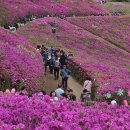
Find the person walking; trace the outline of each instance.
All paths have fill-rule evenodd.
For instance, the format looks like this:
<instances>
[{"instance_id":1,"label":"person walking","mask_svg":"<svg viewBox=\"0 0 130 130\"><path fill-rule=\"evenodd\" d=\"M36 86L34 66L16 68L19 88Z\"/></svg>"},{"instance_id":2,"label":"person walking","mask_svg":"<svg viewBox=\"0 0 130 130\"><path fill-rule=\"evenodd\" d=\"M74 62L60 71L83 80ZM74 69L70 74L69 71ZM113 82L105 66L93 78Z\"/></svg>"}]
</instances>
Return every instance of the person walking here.
<instances>
[{"instance_id":1,"label":"person walking","mask_svg":"<svg viewBox=\"0 0 130 130\"><path fill-rule=\"evenodd\" d=\"M42 56L43 62L44 62L45 72L47 71L47 52L45 50L42 52Z\"/></svg>"},{"instance_id":2,"label":"person walking","mask_svg":"<svg viewBox=\"0 0 130 130\"><path fill-rule=\"evenodd\" d=\"M83 90L86 89L87 89L87 91L91 93L92 83L91 78L87 77L85 81L83 86Z\"/></svg>"},{"instance_id":3,"label":"person walking","mask_svg":"<svg viewBox=\"0 0 130 130\"><path fill-rule=\"evenodd\" d=\"M54 66L54 74L55 80L58 80L59 78L59 76L60 64L58 57L55 61Z\"/></svg>"},{"instance_id":4,"label":"person walking","mask_svg":"<svg viewBox=\"0 0 130 130\"><path fill-rule=\"evenodd\" d=\"M76 97L73 93L73 91L74 90L70 89L68 91L68 97L70 101L76 101Z\"/></svg>"},{"instance_id":5,"label":"person walking","mask_svg":"<svg viewBox=\"0 0 130 130\"><path fill-rule=\"evenodd\" d=\"M65 52L62 52L61 50L60 62L61 66L63 66L67 63L66 62L67 57L65 56Z\"/></svg>"},{"instance_id":6,"label":"person walking","mask_svg":"<svg viewBox=\"0 0 130 130\"><path fill-rule=\"evenodd\" d=\"M68 79L71 72L66 66L67 65L64 65L60 73L61 77L62 77L62 81L63 89L66 90L67 90L68 84Z\"/></svg>"},{"instance_id":7,"label":"person walking","mask_svg":"<svg viewBox=\"0 0 130 130\"><path fill-rule=\"evenodd\" d=\"M81 102L90 101L91 99L91 93L88 93L90 92L86 89L84 89L80 97L81 98Z\"/></svg>"},{"instance_id":8,"label":"person walking","mask_svg":"<svg viewBox=\"0 0 130 130\"><path fill-rule=\"evenodd\" d=\"M53 53L51 56L51 59L49 61L49 65L50 73L53 74L54 65L55 61L55 57Z\"/></svg>"}]
</instances>

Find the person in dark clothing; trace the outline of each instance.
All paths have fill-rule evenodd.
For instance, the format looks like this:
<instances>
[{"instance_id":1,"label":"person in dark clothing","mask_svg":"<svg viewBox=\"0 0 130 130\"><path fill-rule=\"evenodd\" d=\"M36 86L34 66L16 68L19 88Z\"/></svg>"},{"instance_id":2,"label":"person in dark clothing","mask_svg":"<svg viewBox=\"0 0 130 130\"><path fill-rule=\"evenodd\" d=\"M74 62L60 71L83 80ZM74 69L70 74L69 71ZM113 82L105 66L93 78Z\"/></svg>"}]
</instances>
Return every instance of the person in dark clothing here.
<instances>
[{"instance_id":1,"label":"person in dark clothing","mask_svg":"<svg viewBox=\"0 0 130 130\"><path fill-rule=\"evenodd\" d=\"M62 83L64 90L66 90L68 86L68 79L71 71L66 67L66 66L65 64L63 68L60 73L60 74L62 78Z\"/></svg>"},{"instance_id":2,"label":"person in dark clothing","mask_svg":"<svg viewBox=\"0 0 130 130\"><path fill-rule=\"evenodd\" d=\"M59 78L60 65L59 59L57 57L54 64L54 74L55 80L58 80Z\"/></svg>"},{"instance_id":3,"label":"person in dark clothing","mask_svg":"<svg viewBox=\"0 0 130 130\"><path fill-rule=\"evenodd\" d=\"M65 53L61 53L60 60L61 67L62 66L66 64L66 59L67 59L65 55Z\"/></svg>"},{"instance_id":4,"label":"person in dark clothing","mask_svg":"<svg viewBox=\"0 0 130 130\"><path fill-rule=\"evenodd\" d=\"M67 100L68 97L66 93L62 93L61 95L61 99L64 98L66 98Z\"/></svg>"},{"instance_id":5,"label":"person in dark clothing","mask_svg":"<svg viewBox=\"0 0 130 130\"><path fill-rule=\"evenodd\" d=\"M18 24L16 23L15 22L14 26L16 29L17 31L18 27Z\"/></svg>"},{"instance_id":6,"label":"person in dark clothing","mask_svg":"<svg viewBox=\"0 0 130 130\"><path fill-rule=\"evenodd\" d=\"M45 71L46 73L47 69L47 55L46 51L41 52L42 54L42 58L44 63Z\"/></svg>"},{"instance_id":7,"label":"person in dark clothing","mask_svg":"<svg viewBox=\"0 0 130 130\"><path fill-rule=\"evenodd\" d=\"M52 53L51 58L49 61L49 65L50 73L53 74L54 65L55 59L54 53L53 55Z\"/></svg>"},{"instance_id":8,"label":"person in dark clothing","mask_svg":"<svg viewBox=\"0 0 130 130\"><path fill-rule=\"evenodd\" d=\"M70 101L76 101L76 97L73 93L73 90L71 89L69 90L68 91L68 97Z\"/></svg>"},{"instance_id":9,"label":"person in dark clothing","mask_svg":"<svg viewBox=\"0 0 130 130\"><path fill-rule=\"evenodd\" d=\"M9 29L10 24L6 23L4 26L5 29Z\"/></svg>"}]
</instances>

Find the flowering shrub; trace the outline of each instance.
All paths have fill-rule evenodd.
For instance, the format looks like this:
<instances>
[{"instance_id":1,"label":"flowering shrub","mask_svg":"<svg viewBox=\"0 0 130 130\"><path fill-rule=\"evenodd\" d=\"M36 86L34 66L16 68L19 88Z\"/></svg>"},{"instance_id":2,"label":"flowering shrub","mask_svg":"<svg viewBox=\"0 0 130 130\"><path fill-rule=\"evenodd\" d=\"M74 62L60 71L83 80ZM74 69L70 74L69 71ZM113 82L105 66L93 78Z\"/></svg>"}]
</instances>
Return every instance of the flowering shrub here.
<instances>
[{"instance_id":1,"label":"flowering shrub","mask_svg":"<svg viewBox=\"0 0 130 130\"><path fill-rule=\"evenodd\" d=\"M1 1L0 4L2 7L0 11L0 23L4 21L8 22L18 18L22 18L26 15L30 13L36 15L40 16L43 15L52 15L53 10L55 10L55 12L57 15L62 14L68 15L70 16L74 14L77 15L83 15L98 14L101 12L105 14L108 14L108 11L107 11L103 8L101 6L97 5L94 3L85 1L75 0L76 1L68 0L57 0L56 3L54 3L50 0L37 0L39 1L33 0L21 0L23 1L15 0L3 0L5 1ZM76 6L79 5L81 6ZM5 16L7 17L4 17Z\"/></svg>"},{"instance_id":2,"label":"flowering shrub","mask_svg":"<svg viewBox=\"0 0 130 130\"><path fill-rule=\"evenodd\" d=\"M68 21L71 22L71 23L83 28L86 30L91 32L92 33L101 37L120 48L128 51L129 53L130 51L130 46L129 48L130 38L130 26L129 28L130 20L130 16L125 16L123 17L90 17L74 18L69 18Z\"/></svg>"},{"instance_id":3,"label":"flowering shrub","mask_svg":"<svg viewBox=\"0 0 130 130\"><path fill-rule=\"evenodd\" d=\"M130 57L129 53L126 52L107 41L90 33L85 30L66 21L59 19L55 19L58 25L56 29L55 44L57 47L65 49L69 49L74 55L72 59L74 63L78 64L77 70L83 69L85 74L83 75L88 75L97 79L98 83L100 87L99 92L100 95L105 94L108 92L114 92L118 90L120 88L129 89L130 82L129 79L129 73ZM35 20L23 28L22 28L18 31L33 43L38 44L44 43L42 44L49 46L54 45L54 41L53 43L54 38L51 32L52 28L49 24L55 20L51 18L45 18L43 19ZM80 79L80 73L77 77L79 76Z\"/></svg>"},{"instance_id":4,"label":"flowering shrub","mask_svg":"<svg viewBox=\"0 0 130 130\"><path fill-rule=\"evenodd\" d=\"M98 129L96 130L108 129L121 130L125 130L123 129L129 130L130 126L129 121L130 123L129 115L130 117L130 110L129 112L130 107L121 107L108 105L105 103L96 103L92 106L84 106L84 104L79 102L70 102L66 100L61 100L54 103L55 102L50 102L50 97L46 96L41 100L35 94L34 96L29 98L26 96L13 95L9 94L3 95L1 92L0 99L0 130L53 130L87 130L85 129L93 130Z\"/></svg>"},{"instance_id":5,"label":"flowering shrub","mask_svg":"<svg viewBox=\"0 0 130 130\"><path fill-rule=\"evenodd\" d=\"M44 70L43 65L42 59L39 53L38 53L31 47L29 42L23 37L19 35L15 34L13 34L1 28L0 29L0 71L0 77L4 77L3 78L8 76L11 77L13 84L18 80L25 81L25 84L33 89L37 89L38 87L42 87L43 83Z\"/></svg>"}]
</instances>

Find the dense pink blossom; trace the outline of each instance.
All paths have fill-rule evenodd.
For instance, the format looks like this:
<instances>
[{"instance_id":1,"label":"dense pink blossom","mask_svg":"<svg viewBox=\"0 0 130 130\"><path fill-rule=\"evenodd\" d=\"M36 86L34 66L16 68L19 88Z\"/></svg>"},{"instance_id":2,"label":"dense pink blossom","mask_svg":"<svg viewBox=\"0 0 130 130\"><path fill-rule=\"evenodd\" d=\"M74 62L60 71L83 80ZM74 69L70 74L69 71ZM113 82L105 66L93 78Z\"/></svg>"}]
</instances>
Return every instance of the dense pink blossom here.
<instances>
[{"instance_id":1,"label":"dense pink blossom","mask_svg":"<svg viewBox=\"0 0 130 130\"><path fill-rule=\"evenodd\" d=\"M1 94L0 97L0 130L32 130L87 130L85 129L93 130L98 129L96 130L108 129L121 130L125 130L123 129L129 130L130 126L130 121L129 117L130 115L129 106L127 107L123 107L107 105L106 103L96 103L92 106L84 106L84 104L79 102L70 102L66 100L61 100L54 103L49 101L48 98L50 97L46 96L41 100L35 94L34 96L29 98L25 96L20 96L10 95L12 94L5 95Z\"/></svg>"},{"instance_id":2,"label":"dense pink blossom","mask_svg":"<svg viewBox=\"0 0 130 130\"><path fill-rule=\"evenodd\" d=\"M41 56L34 48L30 46L30 44L24 37L17 34L10 33L10 32L0 28L0 64L1 76L5 75L6 76L4 77L9 76L13 79L12 80L14 84L17 79L22 80L24 80L27 85L28 86L33 88L34 89L39 88L37 87L42 87L44 80L43 82L44 71L43 64Z\"/></svg>"},{"instance_id":3,"label":"dense pink blossom","mask_svg":"<svg viewBox=\"0 0 130 130\"><path fill-rule=\"evenodd\" d=\"M76 1L70 0L61 0L63 1L58 0L56 3L52 2L52 0L20 0L22 1L16 0L2 0L4 1L0 1L0 4L2 7L0 11L1 12L2 12L0 19L0 23L4 21L9 22L14 20L18 18L22 18L26 15L30 13L38 16L45 15L52 15L53 9L57 15L61 14L70 15L72 16L73 14L78 15L83 15L98 14L101 12L105 14L108 14L108 11L107 11L102 7L92 2L84 1L74 0ZM76 6L79 5L81 6Z\"/></svg>"}]
</instances>

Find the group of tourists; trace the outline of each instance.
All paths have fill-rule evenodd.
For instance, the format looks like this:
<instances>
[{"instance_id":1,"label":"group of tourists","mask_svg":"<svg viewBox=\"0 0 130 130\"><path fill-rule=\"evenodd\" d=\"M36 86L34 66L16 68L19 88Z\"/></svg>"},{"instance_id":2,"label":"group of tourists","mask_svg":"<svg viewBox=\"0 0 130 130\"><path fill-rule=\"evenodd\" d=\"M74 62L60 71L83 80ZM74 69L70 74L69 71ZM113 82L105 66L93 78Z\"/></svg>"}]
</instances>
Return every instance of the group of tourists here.
<instances>
[{"instance_id":1,"label":"group of tourists","mask_svg":"<svg viewBox=\"0 0 130 130\"><path fill-rule=\"evenodd\" d=\"M4 28L10 30L12 32L16 32L16 31L18 28L18 24L12 24L6 23L4 26Z\"/></svg>"},{"instance_id":2,"label":"group of tourists","mask_svg":"<svg viewBox=\"0 0 130 130\"><path fill-rule=\"evenodd\" d=\"M51 15L47 14L49 15L41 15L40 18L51 17L57 17L61 19L66 20L66 16L63 14L57 15L55 14Z\"/></svg>"},{"instance_id":3,"label":"group of tourists","mask_svg":"<svg viewBox=\"0 0 130 130\"><path fill-rule=\"evenodd\" d=\"M36 49L39 53L40 52L44 63L45 69L45 73L49 69L50 74L53 74L55 80L59 80L59 79L61 75L62 83L60 84L58 84L58 88L54 91L51 91L50 96L51 98L52 96L53 100L57 100L62 97L67 98L74 101L76 100L76 96L73 94L73 90L68 88L68 80L71 73L70 69L68 68L67 61L68 57L72 56L72 53L70 52L66 52L58 48L54 48L52 45L50 49L46 48L43 44L42 46L38 45ZM90 78L87 78L85 82L84 83L83 90L80 97L82 102L85 100L87 101L91 101L91 94L92 82Z\"/></svg>"},{"instance_id":4,"label":"group of tourists","mask_svg":"<svg viewBox=\"0 0 130 130\"><path fill-rule=\"evenodd\" d=\"M64 90L66 91L68 86L68 79L70 75L71 71L69 69L67 65L67 58L70 56L72 56L71 52L68 52L66 53L62 50L58 48L59 49L54 48L53 46L49 49L48 49L42 45L43 46L39 46L38 44L37 48L37 52L38 51L41 53L45 68L45 73L49 67L49 71L51 75L52 74L54 75L54 79L57 80L59 80L59 76L61 76L62 80L62 85Z\"/></svg>"},{"instance_id":5,"label":"group of tourists","mask_svg":"<svg viewBox=\"0 0 130 130\"><path fill-rule=\"evenodd\" d=\"M122 12L113 12L112 11L111 16L121 16L125 14Z\"/></svg>"},{"instance_id":6,"label":"group of tourists","mask_svg":"<svg viewBox=\"0 0 130 130\"><path fill-rule=\"evenodd\" d=\"M38 18L37 17L33 15L28 15L24 16L24 17L22 21L22 23L26 24L26 23L34 20Z\"/></svg>"},{"instance_id":7,"label":"group of tourists","mask_svg":"<svg viewBox=\"0 0 130 130\"><path fill-rule=\"evenodd\" d=\"M4 28L12 32L16 32L18 28L23 26L28 22L35 20L37 17L32 15L26 15L28 16L24 16L24 18L19 22L21 23L9 24L11 23L6 23L4 24Z\"/></svg>"},{"instance_id":8,"label":"group of tourists","mask_svg":"<svg viewBox=\"0 0 130 130\"><path fill-rule=\"evenodd\" d=\"M68 91L64 91L64 88L63 90L61 85L58 85L58 87L55 91L51 91L50 94L51 101L55 101L64 99L65 98L71 101L76 101L76 97L73 93L73 90L71 89L66 90Z\"/></svg>"}]
</instances>

